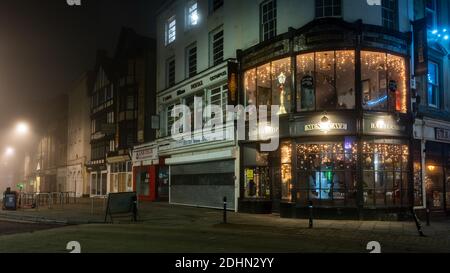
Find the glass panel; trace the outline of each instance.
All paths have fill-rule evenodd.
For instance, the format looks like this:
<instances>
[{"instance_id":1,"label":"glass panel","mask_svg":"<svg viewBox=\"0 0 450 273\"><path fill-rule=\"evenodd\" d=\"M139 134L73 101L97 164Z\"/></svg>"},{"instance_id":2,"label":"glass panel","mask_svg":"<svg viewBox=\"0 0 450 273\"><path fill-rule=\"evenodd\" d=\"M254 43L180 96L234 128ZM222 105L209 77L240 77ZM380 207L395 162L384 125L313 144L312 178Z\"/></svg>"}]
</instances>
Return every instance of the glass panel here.
<instances>
[{"instance_id":1,"label":"glass panel","mask_svg":"<svg viewBox=\"0 0 450 273\"><path fill-rule=\"evenodd\" d=\"M338 102L338 109L355 109L355 94L354 90L355 82L355 55L354 51L336 51L336 90Z\"/></svg>"},{"instance_id":2,"label":"glass panel","mask_svg":"<svg viewBox=\"0 0 450 273\"><path fill-rule=\"evenodd\" d=\"M362 90L363 108L367 110L387 110L387 88L386 53L378 53L374 52L362 51L361 54L361 81Z\"/></svg>"},{"instance_id":3,"label":"glass panel","mask_svg":"<svg viewBox=\"0 0 450 273\"><path fill-rule=\"evenodd\" d=\"M356 152L356 143L351 139L346 139L342 143L338 142L314 144L297 144L298 184L297 202L305 204L307 200L317 200L318 205L326 206L331 205L341 205L354 204L355 197L354 192L356 164L356 157L352 157L352 153Z\"/></svg>"},{"instance_id":4,"label":"glass panel","mask_svg":"<svg viewBox=\"0 0 450 273\"><path fill-rule=\"evenodd\" d=\"M261 198L265 199L270 198L270 186L269 171L268 167L256 167L252 168L245 168L244 172L245 180L245 198Z\"/></svg>"},{"instance_id":5,"label":"glass panel","mask_svg":"<svg viewBox=\"0 0 450 273\"><path fill-rule=\"evenodd\" d=\"M291 201L292 197L292 167L291 163L292 153L292 144L290 143L283 143L280 150L281 154L281 182L282 188L281 186L282 198L284 200Z\"/></svg>"},{"instance_id":6,"label":"glass panel","mask_svg":"<svg viewBox=\"0 0 450 273\"><path fill-rule=\"evenodd\" d=\"M271 106L271 74L270 63L265 65L264 65L257 68L257 99L258 103L257 104L258 106L263 105Z\"/></svg>"},{"instance_id":7,"label":"glass panel","mask_svg":"<svg viewBox=\"0 0 450 273\"><path fill-rule=\"evenodd\" d=\"M280 110L278 114L285 114L290 112L291 100L292 85L291 76L291 58L287 58L272 62L272 105L280 105Z\"/></svg>"},{"instance_id":8,"label":"glass panel","mask_svg":"<svg viewBox=\"0 0 450 273\"><path fill-rule=\"evenodd\" d=\"M320 110L332 109L336 109L337 103L337 99L335 87L335 57L334 51L328 51L326 52L320 52L316 53L316 83L317 109Z\"/></svg>"},{"instance_id":9,"label":"glass panel","mask_svg":"<svg viewBox=\"0 0 450 273\"><path fill-rule=\"evenodd\" d=\"M252 105L257 105L256 96L256 69L252 69L245 72L244 77L245 106Z\"/></svg>"},{"instance_id":10,"label":"glass panel","mask_svg":"<svg viewBox=\"0 0 450 273\"><path fill-rule=\"evenodd\" d=\"M430 209L443 209L444 203L444 188L443 190L444 183L443 178L444 180L444 174L442 166L432 165L434 164L427 163L425 180L425 184L427 195L427 199L429 203Z\"/></svg>"},{"instance_id":11,"label":"glass panel","mask_svg":"<svg viewBox=\"0 0 450 273\"><path fill-rule=\"evenodd\" d=\"M314 76L314 53L310 53L297 56L297 111L311 111L315 110L315 105Z\"/></svg>"},{"instance_id":12,"label":"glass panel","mask_svg":"<svg viewBox=\"0 0 450 273\"><path fill-rule=\"evenodd\" d=\"M405 61L403 57L396 56L388 54L387 57L388 70L389 90L389 106L391 110L403 113L407 113L407 91L406 68Z\"/></svg>"}]
</instances>

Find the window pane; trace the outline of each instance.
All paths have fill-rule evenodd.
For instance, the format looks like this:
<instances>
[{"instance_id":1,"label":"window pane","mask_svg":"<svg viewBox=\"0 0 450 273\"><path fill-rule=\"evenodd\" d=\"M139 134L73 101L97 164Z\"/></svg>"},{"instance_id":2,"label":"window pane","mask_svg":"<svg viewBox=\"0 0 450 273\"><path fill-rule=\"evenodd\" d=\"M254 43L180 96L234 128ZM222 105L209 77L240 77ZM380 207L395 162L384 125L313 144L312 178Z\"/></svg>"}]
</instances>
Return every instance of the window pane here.
<instances>
[{"instance_id":1,"label":"window pane","mask_svg":"<svg viewBox=\"0 0 450 273\"><path fill-rule=\"evenodd\" d=\"M246 102L245 106L252 105L256 105L256 69L253 69L246 71L244 77L244 84L245 92Z\"/></svg>"},{"instance_id":2,"label":"window pane","mask_svg":"<svg viewBox=\"0 0 450 273\"><path fill-rule=\"evenodd\" d=\"M354 51L336 51L336 91L338 98L338 109L355 109L355 94L354 90L355 74L355 56Z\"/></svg>"},{"instance_id":3,"label":"window pane","mask_svg":"<svg viewBox=\"0 0 450 273\"><path fill-rule=\"evenodd\" d=\"M316 83L317 109L320 110L332 109L336 109L337 99L335 89L334 68L335 70L334 55L334 51L330 51L326 52L320 52L316 53Z\"/></svg>"},{"instance_id":4,"label":"window pane","mask_svg":"<svg viewBox=\"0 0 450 273\"><path fill-rule=\"evenodd\" d=\"M315 110L315 103L314 80L314 53L310 53L297 56L297 111L311 111Z\"/></svg>"},{"instance_id":5,"label":"window pane","mask_svg":"<svg viewBox=\"0 0 450 273\"><path fill-rule=\"evenodd\" d=\"M388 66L389 94L389 103L390 109L403 113L407 113L407 86L405 58L388 54L387 57Z\"/></svg>"},{"instance_id":6,"label":"window pane","mask_svg":"<svg viewBox=\"0 0 450 273\"><path fill-rule=\"evenodd\" d=\"M265 65L264 65L257 68L257 98L258 102L257 104L258 106L262 105L266 105L270 106L271 104L271 74L270 63Z\"/></svg>"},{"instance_id":7,"label":"window pane","mask_svg":"<svg viewBox=\"0 0 450 273\"><path fill-rule=\"evenodd\" d=\"M367 110L387 110L387 83L386 58L386 54L382 53L378 53L365 51L361 51L361 71L363 108Z\"/></svg>"},{"instance_id":8,"label":"window pane","mask_svg":"<svg viewBox=\"0 0 450 273\"><path fill-rule=\"evenodd\" d=\"M292 88L291 75L291 60L289 57L284 59L272 62L272 105L279 105L280 109L279 114L283 114L290 113L291 97Z\"/></svg>"}]
</instances>

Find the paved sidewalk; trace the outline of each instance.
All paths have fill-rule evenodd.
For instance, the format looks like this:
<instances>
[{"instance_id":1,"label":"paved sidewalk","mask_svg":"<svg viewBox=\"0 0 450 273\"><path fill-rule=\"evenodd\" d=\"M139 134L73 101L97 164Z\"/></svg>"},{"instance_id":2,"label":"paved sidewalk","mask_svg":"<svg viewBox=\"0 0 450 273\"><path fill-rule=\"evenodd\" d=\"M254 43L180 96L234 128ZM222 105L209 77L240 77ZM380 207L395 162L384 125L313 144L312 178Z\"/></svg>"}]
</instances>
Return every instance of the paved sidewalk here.
<instances>
[{"instance_id":1,"label":"paved sidewalk","mask_svg":"<svg viewBox=\"0 0 450 273\"><path fill-rule=\"evenodd\" d=\"M87 243L89 251L114 251L118 245L127 245L127 252L259 252L367 252L366 245L369 241L379 241L382 245L384 252L450 252L450 220L445 220L431 223L429 227L423 223L423 230L427 237L419 237L414 222L355 221L315 220L313 229L308 229L308 219L287 219L274 215L259 215L228 212L228 225L222 224L222 211L218 210L170 205L166 203L141 203L139 210L139 223L131 223L129 219L124 219L118 224L96 224L59 228L55 231L38 231L32 240L45 240L55 237L52 232L57 232L60 239L77 237L85 233L86 238L97 238ZM43 208L36 210L0 211L0 218L30 220L48 223L52 222L72 224L103 223L104 212L101 201L97 203L92 214L90 200L82 199L75 204L55 206L51 209ZM12 244L7 236L0 236L0 242L5 245ZM31 238L23 234L13 240L21 240L25 242ZM115 237L110 243L106 245L107 236ZM152 242L152 248L148 248L148 242Z\"/></svg>"}]
</instances>

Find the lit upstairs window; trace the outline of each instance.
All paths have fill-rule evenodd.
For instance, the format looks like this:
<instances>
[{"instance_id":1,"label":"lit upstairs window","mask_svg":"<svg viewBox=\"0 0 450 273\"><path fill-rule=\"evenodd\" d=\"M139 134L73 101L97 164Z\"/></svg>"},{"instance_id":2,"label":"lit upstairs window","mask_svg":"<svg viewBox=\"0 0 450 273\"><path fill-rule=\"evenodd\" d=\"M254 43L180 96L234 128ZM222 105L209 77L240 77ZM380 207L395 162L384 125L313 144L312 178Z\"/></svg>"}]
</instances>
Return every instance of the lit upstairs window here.
<instances>
[{"instance_id":1,"label":"lit upstairs window","mask_svg":"<svg viewBox=\"0 0 450 273\"><path fill-rule=\"evenodd\" d=\"M199 20L198 5L196 1L195 2L191 2L188 6L187 12L187 16L188 26L190 27L195 26L198 24Z\"/></svg>"},{"instance_id":2,"label":"lit upstairs window","mask_svg":"<svg viewBox=\"0 0 450 273\"><path fill-rule=\"evenodd\" d=\"M428 106L436 108L439 108L439 96L440 98L439 91L439 65L436 63L430 61L428 64L428 81L427 92Z\"/></svg>"},{"instance_id":3,"label":"lit upstairs window","mask_svg":"<svg viewBox=\"0 0 450 273\"><path fill-rule=\"evenodd\" d=\"M166 45L170 44L176 40L176 20L175 16L173 16L169 18L166 23Z\"/></svg>"}]
</instances>

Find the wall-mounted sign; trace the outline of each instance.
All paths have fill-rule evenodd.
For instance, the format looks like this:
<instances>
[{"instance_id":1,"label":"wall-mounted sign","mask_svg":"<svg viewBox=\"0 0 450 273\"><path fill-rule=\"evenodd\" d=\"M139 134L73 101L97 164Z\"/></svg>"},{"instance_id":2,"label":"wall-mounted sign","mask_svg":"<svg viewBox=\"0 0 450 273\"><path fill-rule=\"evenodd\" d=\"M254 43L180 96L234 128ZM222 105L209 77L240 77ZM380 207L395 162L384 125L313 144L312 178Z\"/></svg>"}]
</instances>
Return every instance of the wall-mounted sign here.
<instances>
[{"instance_id":1,"label":"wall-mounted sign","mask_svg":"<svg viewBox=\"0 0 450 273\"><path fill-rule=\"evenodd\" d=\"M304 127L305 132L312 131L322 131L341 130L347 130L348 126L347 123L332 123L324 124L320 123L316 123L314 124L306 124Z\"/></svg>"},{"instance_id":2,"label":"wall-mounted sign","mask_svg":"<svg viewBox=\"0 0 450 273\"><path fill-rule=\"evenodd\" d=\"M150 160L154 160L158 159L158 151L157 147L150 147L146 148L140 149L133 151L133 160L138 161Z\"/></svg>"},{"instance_id":3,"label":"wall-mounted sign","mask_svg":"<svg viewBox=\"0 0 450 273\"><path fill-rule=\"evenodd\" d=\"M437 128L435 130L435 136L436 140L438 140L450 142L450 131L449 129Z\"/></svg>"},{"instance_id":4,"label":"wall-mounted sign","mask_svg":"<svg viewBox=\"0 0 450 273\"><path fill-rule=\"evenodd\" d=\"M195 81L187 81L183 84L178 85L171 89L163 92L164 96L158 98L158 100L162 101L163 103L167 103L180 97L180 96L184 96L189 94L221 83L221 82L225 82L229 79L228 73L229 75L228 68L229 70L228 63L220 68L213 71L204 72L201 77L196 77Z\"/></svg>"},{"instance_id":5,"label":"wall-mounted sign","mask_svg":"<svg viewBox=\"0 0 450 273\"><path fill-rule=\"evenodd\" d=\"M363 124L364 134L375 135L398 136L405 136L409 133L404 119L398 119L394 116L387 115L383 116L377 115L371 115L365 114Z\"/></svg>"},{"instance_id":6,"label":"wall-mounted sign","mask_svg":"<svg viewBox=\"0 0 450 273\"><path fill-rule=\"evenodd\" d=\"M428 47L427 18L423 18L414 22L413 23L414 49L414 60L415 66L414 64L415 69L414 73L416 77L426 75L428 74Z\"/></svg>"}]
</instances>

